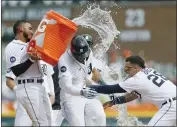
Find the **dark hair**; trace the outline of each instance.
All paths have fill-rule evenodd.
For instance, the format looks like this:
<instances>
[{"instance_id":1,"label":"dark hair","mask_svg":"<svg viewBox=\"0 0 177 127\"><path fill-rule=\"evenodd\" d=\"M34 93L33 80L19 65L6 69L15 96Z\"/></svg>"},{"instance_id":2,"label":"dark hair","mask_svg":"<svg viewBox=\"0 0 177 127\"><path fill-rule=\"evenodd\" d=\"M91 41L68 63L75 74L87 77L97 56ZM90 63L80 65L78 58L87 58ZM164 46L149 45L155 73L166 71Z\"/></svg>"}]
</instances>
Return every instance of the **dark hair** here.
<instances>
[{"instance_id":1,"label":"dark hair","mask_svg":"<svg viewBox=\"0 0 177 127\"><path fill-rule=\"evenodd\" d=\"M16 21L16 22L13 27L14 36L15 35L16 35L19 28L19 26L20 26L25 23L28 23L28 21L24 20L20 20Z\"/></svg>"},{"instance_id":2,"label":"dark hair","mask_svg":"<svg viewBox=\"0 0 177 127\"><path fill-rule=\"evenodd\" d=\"M131 64L135 64L141 67L142 68L146 68L145 63L145 61L139 56L130 56L128 57L127 57L125 61L128 62L133 63Z\"/></svg>"}]
</instances>

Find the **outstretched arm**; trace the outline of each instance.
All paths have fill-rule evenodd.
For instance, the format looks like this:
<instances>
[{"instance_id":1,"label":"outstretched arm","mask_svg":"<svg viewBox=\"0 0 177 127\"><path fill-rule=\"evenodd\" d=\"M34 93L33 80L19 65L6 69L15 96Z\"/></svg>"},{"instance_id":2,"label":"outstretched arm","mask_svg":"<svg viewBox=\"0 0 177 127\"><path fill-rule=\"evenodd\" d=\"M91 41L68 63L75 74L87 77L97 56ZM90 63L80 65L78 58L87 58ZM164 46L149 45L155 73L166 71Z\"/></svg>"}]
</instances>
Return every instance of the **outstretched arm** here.
<instances>
[{"instance_id":1,"label":"outstretched arm","mask_svg":"<svg viewBox=\"0 0 177 127\"><path fill-rule=\"evenodd\" d=\"M92 85L88 87L93 89L98 93L106 94L119 93L123 93L127 92L118 85L120 84L117 84L113 85Z\"/></svg>"}]
</instances>

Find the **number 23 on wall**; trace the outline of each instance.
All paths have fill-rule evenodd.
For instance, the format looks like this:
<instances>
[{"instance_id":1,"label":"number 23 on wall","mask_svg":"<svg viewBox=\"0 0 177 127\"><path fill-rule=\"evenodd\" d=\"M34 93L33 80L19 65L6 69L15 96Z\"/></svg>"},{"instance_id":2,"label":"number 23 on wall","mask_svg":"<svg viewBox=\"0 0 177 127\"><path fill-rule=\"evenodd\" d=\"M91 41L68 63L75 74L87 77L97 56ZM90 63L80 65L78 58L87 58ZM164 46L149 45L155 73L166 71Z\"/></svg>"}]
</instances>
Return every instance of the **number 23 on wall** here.
<instances>
[{"instance_id":1,"label":"number 23 on wall","mask_svg":"<svg viewBox=\"0 0 177 127\"><path fill-rule=\"evenodd\" d=\"M145 13L143 9L127 9L125 13L125 17L126 15L125 20L125 25L128 27L143 27L145 23Z\"/></svg>"}]
</instances>

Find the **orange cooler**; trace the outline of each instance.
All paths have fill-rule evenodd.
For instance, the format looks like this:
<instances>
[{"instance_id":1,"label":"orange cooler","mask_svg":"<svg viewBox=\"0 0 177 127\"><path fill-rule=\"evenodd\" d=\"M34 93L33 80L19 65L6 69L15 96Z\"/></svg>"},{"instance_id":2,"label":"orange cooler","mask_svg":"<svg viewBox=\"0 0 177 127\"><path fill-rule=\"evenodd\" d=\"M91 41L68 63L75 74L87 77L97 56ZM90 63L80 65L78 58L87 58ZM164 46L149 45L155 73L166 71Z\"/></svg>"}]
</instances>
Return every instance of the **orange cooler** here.
<instances>
[{"instance_id":1,"label":"orange cooler","mask_svg":"<svg viewBox=\"0 0 177 127\"><path fill-rule=\"evenodd\" d=\"M44 61L54 66L57 64L58 60L63 53L64 53L68 46L68 45L74 36L77 31L77 24L76 24L70 20L58 13L52 10L50 10L50 11L46 13L39 25L33 37L29 43L29 45L27 51L28 52L30 53L34 51L34 47L37 51L37 52L41 57Z\"/></svg>"}]
</instances>

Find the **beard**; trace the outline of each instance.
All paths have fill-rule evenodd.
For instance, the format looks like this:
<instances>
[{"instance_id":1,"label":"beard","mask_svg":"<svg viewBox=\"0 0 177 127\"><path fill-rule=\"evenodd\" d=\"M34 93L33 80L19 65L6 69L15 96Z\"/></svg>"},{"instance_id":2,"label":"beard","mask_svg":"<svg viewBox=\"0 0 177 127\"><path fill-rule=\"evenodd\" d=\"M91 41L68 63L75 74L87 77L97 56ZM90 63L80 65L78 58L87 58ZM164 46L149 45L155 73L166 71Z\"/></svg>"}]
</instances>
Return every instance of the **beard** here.
<instances>
[{"instance_id":1,"label":"beard","mask_svg":"<svg viewBox=\"0 0 177 127\"><path fill-rule=\"evenodd\" d=\"M28 42L32 39L28 37L28 33L27 32L23 32L23 35L26 40L26 42Z\"/></svg>"}]
</instances>

